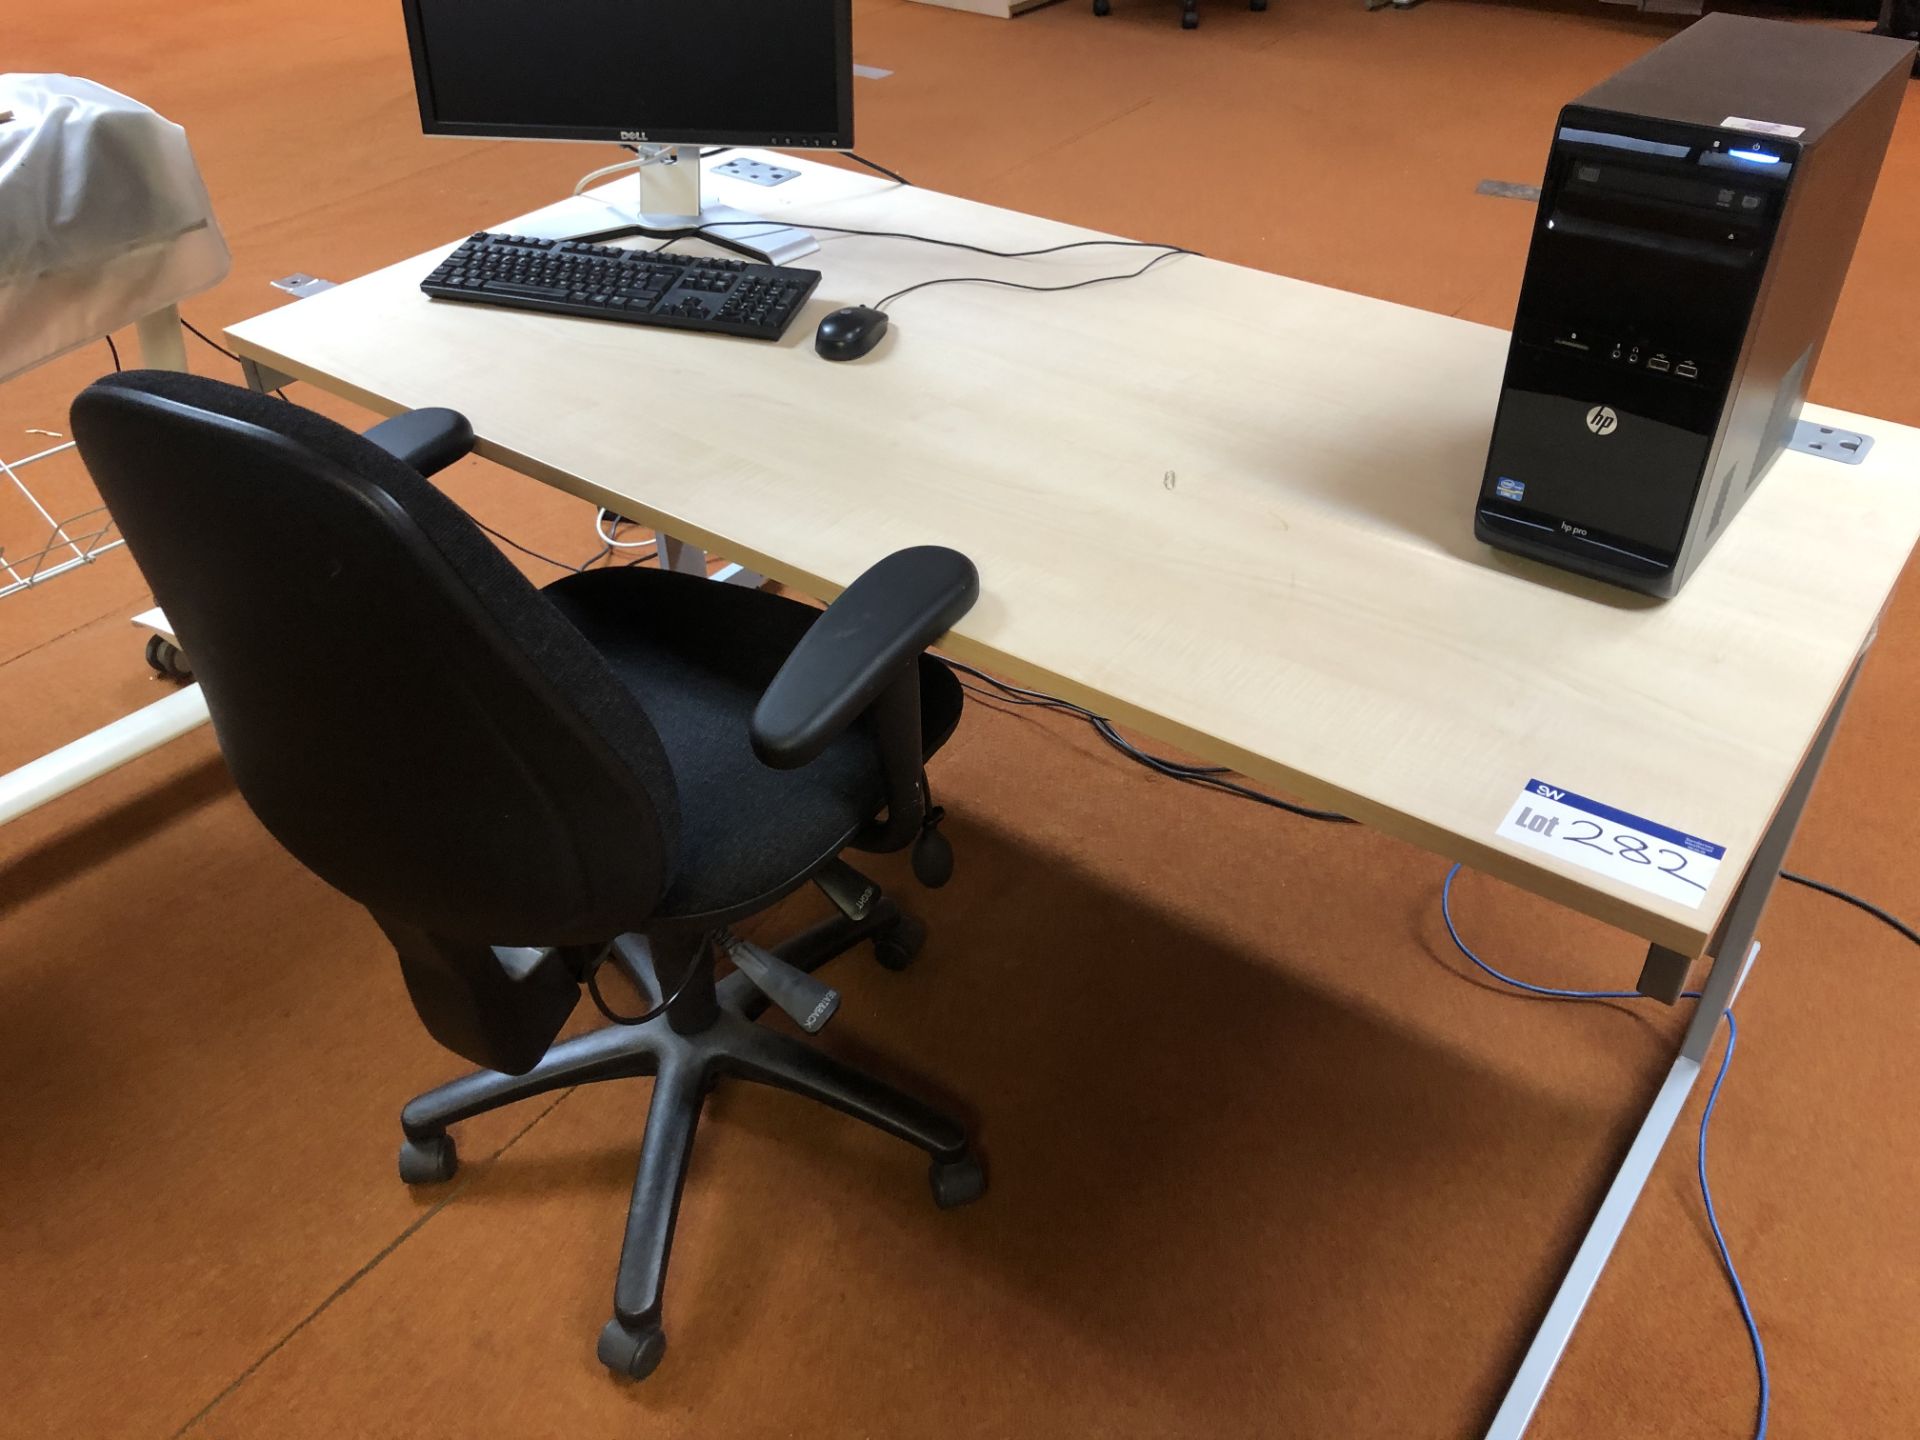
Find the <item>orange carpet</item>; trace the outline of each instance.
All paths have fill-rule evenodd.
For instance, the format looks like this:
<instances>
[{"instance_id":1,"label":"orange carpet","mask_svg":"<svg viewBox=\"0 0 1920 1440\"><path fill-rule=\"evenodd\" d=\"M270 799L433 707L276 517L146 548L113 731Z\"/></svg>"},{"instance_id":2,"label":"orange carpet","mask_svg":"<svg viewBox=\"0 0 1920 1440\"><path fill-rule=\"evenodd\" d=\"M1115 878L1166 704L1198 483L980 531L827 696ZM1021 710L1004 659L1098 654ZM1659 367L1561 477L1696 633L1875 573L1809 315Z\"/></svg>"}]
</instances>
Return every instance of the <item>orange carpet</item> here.
<instances>
[{"instance_id":1,"label":"orange carpet","mask_svg":"<svg viewBox=\"0 0 1920 1440\"><path fill-rule=\"evenodd\" d=\"M281 853L238 802L205 730L0 831L0 1352L8 1357L0 1433L24 1436L1455 1437L1483 1427L1672 1048L1677 1013L1520 1000L1464 975L1438 919L1439 860L1366 831L1317 826L1149 776L1064 720L976 705L935 771L959 859L951 887L920 894L898 862L872 868L931 924L928 948L904 975L851 955L833 974L847 999L824 1043L960 1099L978 1125L994 1188L970 1210L936 1212L911 1151L776 1093L721 1090L709 1104L681 1217L661 1372L634 1388L596 1365L648 1086L590 1087L461 1126L462 1176L442 1195L410 1194L392 1175L399 1104L459 1069L419 1028L374 925ZM1369 15L1358 0L1279 0L1263 15L1218 2L1185 34L1164 0L1123 0L1101 21L1073 2L1005 23L893 0L857 0L856 55L892 76L856 82L860 149L923 184L1495 324L1511 320L1531 208L1473 193L1480 179L1537 180L1555 109L1677 24L1594 3L1451 0ZM1789 888L1770 910L1712 1146L1717 1196L1770 1348L1778 1436L1911 1435L1920 1406L1920 1168L1912 1135L1920 954L1855 911ZM281 300L265 282L296 269L340 280L546 201L609 157L590 147L422 139L395 0L69 0L0 16L6 66L81 74L137 96L188 128L236 257L232 277L185 311L207 333ZM1691 1177L1695 1096L1530 1432L1542 1437L1743 1437L1753 1426L1753 1369ZM1790 863L1920 917L1912 714L1920 699L1920 606L1910 586L1891 609ZM156 696L127 619L146 597L125 553L0 605L1 771ZM1907 106L1813 390L1816 400L1920 424L1920 115ZM1639 946L1509 888L1469 875L1457 895L1466 933L1508 969L1555 984L1629 985ZM537 549L577 562L596 549L585 505L473 460L447 484L478 516ZM25 450L107 360L99 346L0 387L0 456ZM810 919L821 902L797 896L762 933ZM195 369L230 376L231 363L191 340ZM79 504L78 471L46 481Z\"/></svg>"}]
</instances>

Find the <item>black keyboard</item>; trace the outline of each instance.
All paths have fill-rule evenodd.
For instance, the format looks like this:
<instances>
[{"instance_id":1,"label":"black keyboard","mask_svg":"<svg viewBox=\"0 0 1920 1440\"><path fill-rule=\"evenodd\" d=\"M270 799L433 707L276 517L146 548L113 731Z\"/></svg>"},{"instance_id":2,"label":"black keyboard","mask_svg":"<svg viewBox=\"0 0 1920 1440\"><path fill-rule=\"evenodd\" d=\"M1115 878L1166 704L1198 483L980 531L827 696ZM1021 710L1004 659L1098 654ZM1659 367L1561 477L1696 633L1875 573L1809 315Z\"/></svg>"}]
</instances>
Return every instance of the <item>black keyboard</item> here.
<instances>
[{"instance_id":1,"label":"black keyboard","mask_svg":"<svg viewBox=\"0 0 1920 1440\"><path fill-rule=\"evenodd\" d=\"M428 296L537 311L777 340L821 279L819 271L575 241L530 238L482 232L461 243L420 285Z\"/></svg>"}]
</instances>

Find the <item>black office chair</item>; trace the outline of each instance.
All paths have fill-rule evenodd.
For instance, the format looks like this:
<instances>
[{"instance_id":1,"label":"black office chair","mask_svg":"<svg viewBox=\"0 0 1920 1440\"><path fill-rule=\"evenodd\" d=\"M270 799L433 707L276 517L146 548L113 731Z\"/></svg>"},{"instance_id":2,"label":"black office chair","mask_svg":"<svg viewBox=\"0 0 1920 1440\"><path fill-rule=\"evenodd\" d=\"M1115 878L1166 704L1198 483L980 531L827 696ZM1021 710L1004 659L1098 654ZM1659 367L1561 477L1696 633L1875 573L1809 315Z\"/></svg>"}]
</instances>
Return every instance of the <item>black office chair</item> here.
<instances>
[{"instance_id":1,"label":"black office chair","mask_svg":"<svg viewBox=\"0 0 1920 1440\"><path fill-rule=\"evenodd\" d=\"M433 1036L483 1069L406 1105L400 1173L411 1184L447 1180L458 1164L449 1124L525 1097L580 1083L648 1074L656 1077L601 1361L637 1379L662 1359L661 1297L678 1203L702 1098L718 1077L735 1076L810 1096L928 1151L934 1199L945 1208L980 1196L985 1177L959 1122L790 1036L751 1023L772 996L808 1030L822 1024L838 999L808 972L864 939L895 969L920 947L923 929L839 857L844 849L913 850L916 874L941 884L952 866L922 766L956 726L963 698L951 670L921 652L972 606L979 582L967 558L933 546L901 551L875 564L823 612L759 591L638 567L580 573L537 591L425 477L469 452L472 429L451 410L415 410L358 435L304 408L197 376L136 370L99 380L76 399L71 423L83 457L202 683L221 748L248 805L297 858L371 912L395 947L412 1001ZM815 879L839 912L771 952L738 941L728 926ZM599 985L613 964L656 1001L645 1014L620 1016ZM617 1023L553 1044L584 986ZM737 967L716 981L717 948Z\"/></svg>"}]
</instances>

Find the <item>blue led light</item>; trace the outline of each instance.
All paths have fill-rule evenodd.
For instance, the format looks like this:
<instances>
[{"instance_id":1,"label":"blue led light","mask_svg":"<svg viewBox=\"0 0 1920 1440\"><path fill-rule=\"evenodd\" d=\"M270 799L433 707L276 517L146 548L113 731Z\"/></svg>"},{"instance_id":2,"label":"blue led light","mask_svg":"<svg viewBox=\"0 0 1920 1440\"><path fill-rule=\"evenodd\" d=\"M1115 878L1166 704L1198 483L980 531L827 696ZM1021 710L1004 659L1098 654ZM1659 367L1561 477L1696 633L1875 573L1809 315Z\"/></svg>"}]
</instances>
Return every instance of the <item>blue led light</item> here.
<instances>
[{"instance_id":1,"label":"blue led light","mask_svg":"<svg viewBox=\"0 0 1920 1440\"><path fill-rule=\"evenodd\" d=\"M1772 165L1780 163L1781 157L1756 150L1728 150L1728 155L1732 158L1753 163Z\"/></svg>"}]
</instances>

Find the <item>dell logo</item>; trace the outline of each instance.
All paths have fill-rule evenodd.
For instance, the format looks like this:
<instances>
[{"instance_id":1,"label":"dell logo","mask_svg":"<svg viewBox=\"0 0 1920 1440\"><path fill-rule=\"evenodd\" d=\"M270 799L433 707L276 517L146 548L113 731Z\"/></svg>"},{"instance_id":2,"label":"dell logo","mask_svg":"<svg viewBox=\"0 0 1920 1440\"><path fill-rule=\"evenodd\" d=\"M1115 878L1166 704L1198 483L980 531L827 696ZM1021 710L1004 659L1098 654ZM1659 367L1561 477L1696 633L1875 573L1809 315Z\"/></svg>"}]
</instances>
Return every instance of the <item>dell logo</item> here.
<instances>
[{"instance_id":1,"label":"dell logo","mask_svg":"<svg viewBox=\"0 0 1920 1440\"><path fill-rule=\"evenodd\" d=\"M1588 429L1597 436L1607 436L1614 432L1619 423L1617 414L1610 407L1603 405L1596 405L1587 412L1585 422Z\"/></svg>"},{"instance_id":2,"label":"dell logo","mask_svg":"<svg viewBox=\"0 0 1920 1440\"><path fill-rule=\"evenodd\" d=\"M639 130L622 130L619 136L620 140L626 142L647 142L646 132Z\"/></svg>"}]
</instances>

